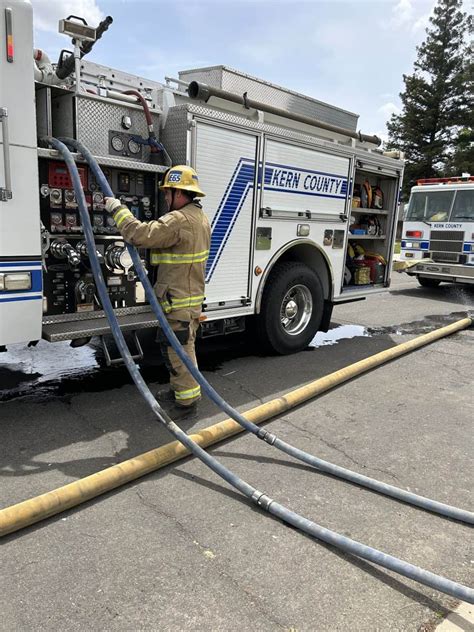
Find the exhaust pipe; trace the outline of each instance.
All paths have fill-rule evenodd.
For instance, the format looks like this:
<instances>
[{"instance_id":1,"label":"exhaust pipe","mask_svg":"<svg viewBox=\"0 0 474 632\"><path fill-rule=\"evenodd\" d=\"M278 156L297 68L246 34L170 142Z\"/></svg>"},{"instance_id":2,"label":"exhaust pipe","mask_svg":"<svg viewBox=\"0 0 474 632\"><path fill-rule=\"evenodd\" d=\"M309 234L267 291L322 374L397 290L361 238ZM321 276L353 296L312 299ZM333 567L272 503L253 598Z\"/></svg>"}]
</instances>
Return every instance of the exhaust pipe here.
<instances>
[{"instance_id":1,"label":"exhaust pipe","mask_svg":"<svg viewBox=\"0 0 474 632\"><path fill-rule=\"evenodd\" d=\"M307 116L294 113L257 101L248 98L246 93L240 95L207 85L193 80L189 85L187 90L190 98L201 100L206 102L212 97L219 98L236 103L243 106L248 109L251 108L262 111L326 130L354 138L362 142L366 142L380 146L382 140L375 135L368 135L324 122L318 119Z\"/></svg>"}]
</instances>

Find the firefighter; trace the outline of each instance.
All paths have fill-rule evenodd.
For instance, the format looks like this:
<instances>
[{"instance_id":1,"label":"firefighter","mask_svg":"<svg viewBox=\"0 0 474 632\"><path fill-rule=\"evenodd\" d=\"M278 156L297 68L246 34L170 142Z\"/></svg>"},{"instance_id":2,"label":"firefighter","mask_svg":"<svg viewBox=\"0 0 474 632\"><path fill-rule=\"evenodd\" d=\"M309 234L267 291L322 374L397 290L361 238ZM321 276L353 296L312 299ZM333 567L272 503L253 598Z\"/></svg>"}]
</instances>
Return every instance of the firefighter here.
<instances>
[{"instance_id":1,"label":"firefighter","mask_svg":"<svg viewBox=\"0 0 474 632\"><path fill-rule=\"evenodd\" d=\"M205 268L210 246L210 224L198 199L206 194L200 189L197 173L191 167L179 165L168 170L160 187L164 194L168 212L157 220L141 223L128 208L115 198L105 198L105 208L113 217L117 227L126 241L134 245L151 249L150 259L152 265L158 265L157 279L154 288L167 319L181 344L196 366L195 341L205 290ZM197 404L201 397L200 387L188 371L168 342L163 332L159 329L158 340L170 377L170 390L158 392L158 399L173 403L172 415L175 419L185 417L196 411Z\"/></svg>"}]
</instances>

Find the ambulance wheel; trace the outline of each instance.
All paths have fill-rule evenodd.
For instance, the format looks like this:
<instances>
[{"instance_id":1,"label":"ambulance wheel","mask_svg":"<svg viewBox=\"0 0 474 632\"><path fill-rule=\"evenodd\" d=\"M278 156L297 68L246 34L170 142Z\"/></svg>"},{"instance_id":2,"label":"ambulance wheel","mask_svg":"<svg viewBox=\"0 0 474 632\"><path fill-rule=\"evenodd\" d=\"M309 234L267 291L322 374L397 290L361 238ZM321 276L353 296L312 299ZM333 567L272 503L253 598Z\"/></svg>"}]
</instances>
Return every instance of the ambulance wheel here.
<instances>
[{"instance_id":1,"label":"ambulance wheel","mask_svg":"<svg viewBox=\"0 0 474 632\"><path fill-rule=\"evenodd\" d=\"M425 277L418 275L417 278L419 284L423 287L432 288L436 288L440 285L441 281L440 280L431 278Z\"/></svg>"},{"instance_id":2,"label":"ambulance wheel","mask_svg":"<svg viewBox=\"0 0 474 632\"><path fill-rule=\"evenodd\" d=\"M257 329L258 339L263 345L265 349L281 355L294 353L306 348L317 332L322 319L324 298L321 283L317 274L304 264L297 262L282 262L275 265L267 282L263 293L261 310L257 322Z\"/></svg>"}]
</instances>

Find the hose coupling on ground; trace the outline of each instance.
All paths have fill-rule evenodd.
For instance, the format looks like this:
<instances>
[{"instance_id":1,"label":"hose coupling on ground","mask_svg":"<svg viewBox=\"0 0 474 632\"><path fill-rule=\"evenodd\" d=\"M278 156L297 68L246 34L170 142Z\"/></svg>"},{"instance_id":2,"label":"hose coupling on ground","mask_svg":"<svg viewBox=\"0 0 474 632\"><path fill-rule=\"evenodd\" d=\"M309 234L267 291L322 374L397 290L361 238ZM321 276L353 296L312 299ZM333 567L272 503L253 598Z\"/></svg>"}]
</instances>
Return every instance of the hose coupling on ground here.
<instances>
[{"instance_id":1,"label":"hose coupling on ground","mask_svg":"<svg viewBox=\"0 0 474 632\"><path fill-rule=\"evenodd\" d=\"M256 434L257 437L268 443L272 446L274 444L277 438L276 435L273 434L261 428L260 428Z\"/></svg>"},{"instance_id":2,"label":"hose coupling on ground","mask_svg":"<svg viewBox=\"0 0 474 632\"><path fill-rule=\"evenodd\" d=\"M270 505L275 501L261 491L255 490L253 493L251 498L253 502L263 509L269 511Z\"/></svg>"}]
</instances>

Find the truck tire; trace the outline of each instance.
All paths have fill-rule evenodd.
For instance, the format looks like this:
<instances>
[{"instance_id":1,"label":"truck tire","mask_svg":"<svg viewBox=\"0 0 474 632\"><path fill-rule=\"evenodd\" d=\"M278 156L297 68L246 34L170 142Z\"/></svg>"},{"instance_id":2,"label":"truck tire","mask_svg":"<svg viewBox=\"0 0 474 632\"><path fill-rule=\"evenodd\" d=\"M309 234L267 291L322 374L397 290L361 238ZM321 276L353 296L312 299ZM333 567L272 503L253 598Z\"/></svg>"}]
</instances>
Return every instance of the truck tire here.
<instances>
[{"instance_id":1,"label":"truck tire","mask_svg":"<svg viewBox=\"0 0 474 632\"><path fill-rule=\"evenodd\" d=\"M432 288L436 288L440 285L441 281L440 280L427 277L425 277L418 275L417 278L419 284L423 287Z\"/></svg>"},{"instance_id":2,"label":"truck tire","mask_svg":"<svg viewBox=\"0 0 474 632\"><path fill-rule=\"evenodd\" d=\"M295 262L282 262L275 265L267 282L263 293L261 311L256 322L258 340L265 350L282 355L294 353L305 349L314 337L320 325L323 313L324 296L321 283L317 274L303 263Z\"/></svg>"}]
</instances>

